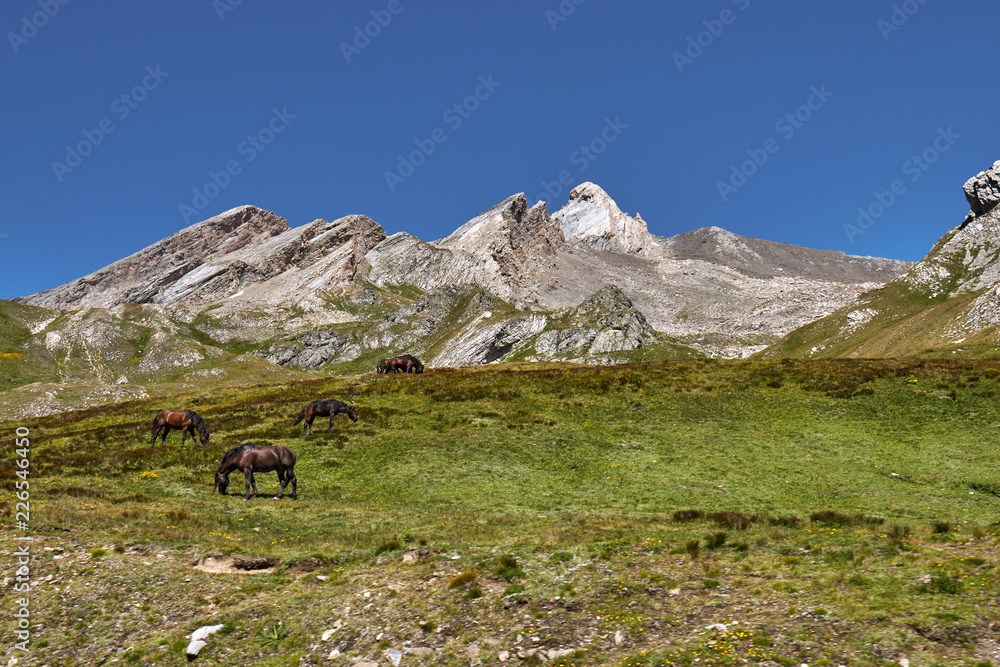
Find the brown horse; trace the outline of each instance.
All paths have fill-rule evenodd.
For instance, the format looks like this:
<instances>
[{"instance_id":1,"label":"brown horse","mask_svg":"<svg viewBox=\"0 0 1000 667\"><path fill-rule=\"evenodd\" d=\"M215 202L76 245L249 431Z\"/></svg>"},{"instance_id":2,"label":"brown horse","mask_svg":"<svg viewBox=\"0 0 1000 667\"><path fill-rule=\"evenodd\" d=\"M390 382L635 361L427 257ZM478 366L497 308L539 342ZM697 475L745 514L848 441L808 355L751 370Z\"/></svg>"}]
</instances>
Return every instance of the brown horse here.
<instances>
[{"instance_id":1,"label":"brown horse","mask_svg":"<svg viewBox=\"0 0 1000 667\"><path fill-rule=\"evenodd\" d=\"M335 415L342 413L347 415L352 421L357 422L358 418L354 407L337 400L329 400L315 400L306 405L302 410L293 425L297 425L301 420L306 419L303 427L303 436L306 436L307 426L309 435L313 435L313 433L311 425L316 416L330 416L328 431L333 430Z\"/></svg>"},{"instance_id":2,"label":"brown horse","mask_svg":"<svg viewBox=\"0 0 1000 667\"><path fill-rule=\"evenodd\" d=\"M401 372L404 373L423 373L424 367L422 363L415 357L411 355L401 355L395 357L381 360L376 367L376 373L380 374Z\"/></svg>"},{"instance_id":3,"label":"brown horse","mask_svg":"<svg viewBox=\"0 0 1000 667\"><path fill-rule=\"evenodd\" d=\"M189 410L178 411L174 410L161 410L153 421L152 442L155 446L155 441L162 428L161 445L165 443L165 439L171 428L180 429L182 433L181 445L184 449L184 443L189 430L194 441L194 430L197 429L202 445L207 445L209 441L209 433L203 420L196 412Z\"/></svg>"},{"instance_id":4,"label":"brown horse","mask_svg":"<svg viewBox=\"0 0 1000 667\"><path fill-rule=\"evenodd\" d=\"M228 450L222 458L215 472L215 487L221 494L226 495L231 471L238 469L244 473L245 481L245 492L244 499L248 500L258 495L253 473L277 471L280 487L279 492L275 498L282 498L285 487L290 482L292 487L291 498L297 498L297 481L294 471L296 456L292 451L282 445L268 446L259 446L252 443L244 443Z\"/></svg>"}]
</instances>

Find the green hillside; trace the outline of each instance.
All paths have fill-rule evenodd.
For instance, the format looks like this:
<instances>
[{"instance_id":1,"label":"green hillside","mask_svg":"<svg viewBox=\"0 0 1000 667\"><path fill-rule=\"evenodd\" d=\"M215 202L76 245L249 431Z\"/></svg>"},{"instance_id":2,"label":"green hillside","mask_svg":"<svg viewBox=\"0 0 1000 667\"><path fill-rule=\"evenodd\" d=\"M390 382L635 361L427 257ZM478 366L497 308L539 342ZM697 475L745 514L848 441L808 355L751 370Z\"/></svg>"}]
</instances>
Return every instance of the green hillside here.
<instances>
[{"instance_id":1,"label":"green hillside","mask_svg":"<svg viewBox=\"0 0 1000 667\"><path fill-rule=\"evenodd\" d=\"M997 268L1000 264L1000 247L995 238L1000 225L1000 210L985 216L968 227L957 227L946 234L922 260L900 277L875 290L862 295L854 303L791 332L756 356L767 359L789 358L883 358L887 357L962 358L995 358L1000 355L1000 320L996 319Z\"/></svg>"},{"instance_id":2,"label":"green hillside","mask_svg":"<svg viewBox=\"0 0 1000 667\"><path fill-rule=\"evenodd\" d=\"M974 360L725 362L692 360L598 368L560 364L512 364L402 376L359 376L199 390L1 425L0 432L29 428L32 576L33 644L18 664L185 664L183 635L204 624L224 624L198 659L199 664L318 665L365 659L389 665L387 651L421 648L401 664L704 665L759 664L898 665L902 655L917 665L990 665L990 625L999 621L996 540L1000 488L997 483L1000 363ZM298 499L277 501L214 494L211 473L225 449L245 441L286 445L297 453ZM176 432L163 448L149 445L151 419L161 407L194 407L213 433L210 446L180 449ZM358 423L339 417L333 434L319 418L308 438L292 422L307 400L336 397L358 407ZM14 453L0 467L9 494L1 504L6 535L15 536ZM253 575L202 571L195 563L250 569L275 566L274 572ZM276 492L275 473L259 473L256 482L264 494ZM231 479L230 493L243 491L239 474ZM11 637L11 619L0 624Z\"/></svg>"},{"instance_id":3,"label":"green hillside","mask_svg":"<svg viewBox=\"0 0 1000 667\"><path fill-rule=\"evenodd\" d=\"M52 311L0 299L0 391L35 382L52 381L55 377L55 361L43 346L32 340L32 326L37 325L55 316Z\"/></svg>"}]
</instances>

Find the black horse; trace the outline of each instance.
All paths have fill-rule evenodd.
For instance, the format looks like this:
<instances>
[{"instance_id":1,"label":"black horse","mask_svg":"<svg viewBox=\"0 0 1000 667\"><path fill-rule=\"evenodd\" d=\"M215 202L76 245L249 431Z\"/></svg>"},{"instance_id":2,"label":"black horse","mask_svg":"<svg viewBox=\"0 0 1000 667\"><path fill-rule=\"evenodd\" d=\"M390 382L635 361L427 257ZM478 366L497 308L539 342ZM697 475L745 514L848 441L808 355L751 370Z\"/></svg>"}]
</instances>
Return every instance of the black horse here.
<instances>
[{"instance_id":1,"label":"black horse","mask_svg":"<svg viewBox=\"0 0 1000 667\"><path fill-rule=\"evenodd\" d=\"M248 500L258 495L253 473L277 471L280 487L279 492L275 498L282 498L285 487L290 482L292 487L291 498L297 498L297 481L294 471L296 456L292 451L282 445L268 446L259 446L252 443L244 443L228 450L222 458L215 472L215 486L221 494L226 495L230 473L237 468L245 474L245 492L244 499Z\"/></svg>"},{"instance_id":2,"label":"black horse","mask_svg":"<svg viewBox=\"0 0 1000 667\"><path fill-rule=\"evenodd\" d=\"M174 410L161 410L153 421L152 442L155 446L155 441L162 428L161 445L165 443L165 439L171 428L180 429L182 433L182 440L181 445L184 449L184 443L188 432L192 431L192 439L194 440L194 430L197 430L202 445L207 445L209 441L209 433L203 419L196 412L189 410L178 411Z\"/></svg>"},{"instance_id":3,"label":"black horse","mask_svg":"<svg viewBox=\"0 0 1000 667\"><path fill-rule=\"evenodd\" d=\"M311 424L316 416L330 416L328 431L333 430L335 414L345 413L352 421L357 422L358 418L354 407L337 400L328 399L330 400L315 400L306 405L302 410L293 425L297 425L301 420L306 419L303 427L303 436L305 436L307 428L310 435L313 435Z\"/></svg>"}]
</instances>

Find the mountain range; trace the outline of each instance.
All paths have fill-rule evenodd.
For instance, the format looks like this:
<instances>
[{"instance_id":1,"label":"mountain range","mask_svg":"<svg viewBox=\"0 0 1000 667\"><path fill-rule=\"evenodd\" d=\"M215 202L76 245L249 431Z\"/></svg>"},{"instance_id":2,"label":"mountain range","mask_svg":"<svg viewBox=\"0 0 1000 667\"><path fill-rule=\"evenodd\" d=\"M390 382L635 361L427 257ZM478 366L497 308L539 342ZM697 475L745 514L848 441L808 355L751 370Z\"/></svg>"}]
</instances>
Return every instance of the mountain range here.
<instances>
[{"instance_id":1,"label":"mountain range","mask_svg":"<svg viewBox=\"0 0 1000 667\"><path fill-rule=\"evenodd\" d=\"M290 226L284 218L253 206L241 206L198 223L88 275L43 292L0 304L0 414L39 414L114 398L125 399L172 387L306 377L317 372L369 372L379 358L407 352L419 356L428 368L508 361L566 361L602 364L691 357L864 356L987 351L995 335L998 269L999 162L965 184L971 213L919 263L850 255L743 237L713 225L667 238L651 234L640 214L627 215L605 191L589 181L574 188L563 208L551 214L542 201L530 206L523 194L515 194L456 227L450 235L428 243L404 232L390 235L365 214Z\"/></svg>"}]
</instances>

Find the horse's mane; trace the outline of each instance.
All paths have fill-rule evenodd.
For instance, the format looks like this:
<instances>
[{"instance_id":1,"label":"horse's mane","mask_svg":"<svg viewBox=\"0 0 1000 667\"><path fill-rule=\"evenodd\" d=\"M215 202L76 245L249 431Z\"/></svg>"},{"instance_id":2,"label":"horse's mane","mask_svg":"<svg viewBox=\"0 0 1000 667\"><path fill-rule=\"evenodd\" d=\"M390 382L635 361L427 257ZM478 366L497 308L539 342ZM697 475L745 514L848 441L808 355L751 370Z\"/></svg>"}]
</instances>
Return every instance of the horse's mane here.
<instances>
[{"instance_id":1,"label":"horse's mane","mask_svg":"<svg viewBox=\"0 0 1000 667\"><path fill-rule=\"evenodd\" d=\"M191 410L185 410L194 425L200 429L207 428L202 417L195 412Z\"/></svg>"},{"instance_id":2,"label":"horse's mane","mask_svg":"<svg viewBox=\"0 0 1000 667\"><path fill-rule=\"evenodd\" d=\"M257 449L257 445L250 443L243 443L245 444L238 445L227 450L220 461L219 466L223 466L228 460L232 459L235 455L244 450Z\"/></svg>"}]
</instances>

